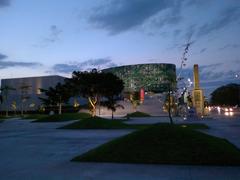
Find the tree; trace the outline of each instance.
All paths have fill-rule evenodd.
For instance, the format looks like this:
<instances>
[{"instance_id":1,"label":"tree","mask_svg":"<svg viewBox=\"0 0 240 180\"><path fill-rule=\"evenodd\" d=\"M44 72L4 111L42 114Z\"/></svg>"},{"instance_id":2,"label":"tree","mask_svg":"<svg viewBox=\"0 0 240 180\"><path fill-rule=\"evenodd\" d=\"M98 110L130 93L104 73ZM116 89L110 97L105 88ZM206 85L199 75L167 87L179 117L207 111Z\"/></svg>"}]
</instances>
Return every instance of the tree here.
<instances>
[{"instance_id":1,"label":"tree","mask_svg":"<svg viewBox=\"0 0 240 180\"><path fill-rule=\"evenodd\" d=\"M129 99L132 105L134 110L135 110L136 113L137 109L137 106L141 105L140 104L140 96L139 92L135 91L136 92L130 92L129 97Z\"/></svg>"},{"instance_id":2,"label":"tree","mask_svg":"<svg viewBox=\"0 0 240 180\"><path fill-rule=\"evenodd\" d=\"M72 78L68 81L72 88L75 95L81 96L87 99L89 103L90 109L92 116L95 116L96 114L96 105L100 95L101 91L100 84L101 80L100 73L96 72L97 71L88 72L84 72L74 71L72 74Z\"/></svg>"},{"instance_id":3,"label":"tree","mask_svg":"<svg viewBox=\"0 0 240 180\"><path fill-rule=\"evenodd\" d=\"M1 91L1 102L5 102L6 110L6 118L8 115L9 108L8 110L9 107L9 103L8 100L9 92L12 90L16 90L16 89L7 85L5 86L0 89Z\"/></svg>"},{"instance_id":4,"label":"tree","mask_svg":"<svg viewBox=\"0 0 240 180\"><path fill-rule=\"evenodd\" d=\"M72 77L69 81L68 79L68 84L70 84L70 87L74 89L73 91L75 95L81 96L87 99L89 103L89 105L90 111L93 117L96 116L96 106L100 100L104 97L108 100L111 105L109 107L114 103L116 102L113 100L115 96L119 95L123 88L123 82L119 78L114 75L110 73L104 73L98 72L94 69L93 71L89 72L83 72L75 71L72 73Z\"/></svg>"},{"instance_id":5,"label":"tree","mask_svg":"<svg viewBox=\"0 0 240 180\"><path fill-rule=\"evenodd\" d=\"M124 87L124 85L123 81L113 74L111 73L103 73L103 79L101 87L103 88L102 94L107 100L103 103L106 107L112 111L112 118L113 120L113 115L117 108L124 108L122 105L118 104L117 105L118 97L121 93Z\"/></svg>"},{"instance_id":6,"label":"tree","mask_svg":"<svg viewBox=\"0 0 240 180\"><path fill-rule=\"evenodd\" d=\"M240 106L240 84L227 84L229 85L222 86L218 88L211 93L211 104L214 105L220 105L233 106L237 105Z\"/></svg>"},{"instance_id":7,"label":"tree","mask_svg":"<svg viewBox=\"0 0 240 180\"><path fill-rule=\"evenodd\" d=\"M58 106L58 114L62 114L62 106L63 104L68 102L68 101L71 96L71 95L68 90L70 88L66 85L68 84L63 84L59 83L54 87L55 88L51 87L48 90L44 89L40 89L41 92L45 93L46 98L40 97L38 98L42 100L45 105Z\"/></svg>"}]
</instances>

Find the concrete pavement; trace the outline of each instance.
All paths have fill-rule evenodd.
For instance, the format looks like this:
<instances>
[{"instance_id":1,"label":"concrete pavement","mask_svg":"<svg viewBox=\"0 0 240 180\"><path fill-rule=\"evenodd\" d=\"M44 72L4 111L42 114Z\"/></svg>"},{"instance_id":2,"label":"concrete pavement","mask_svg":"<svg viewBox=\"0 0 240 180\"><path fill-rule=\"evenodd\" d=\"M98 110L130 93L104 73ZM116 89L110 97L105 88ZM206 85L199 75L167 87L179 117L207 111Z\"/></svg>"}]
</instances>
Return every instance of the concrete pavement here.
<instances>
[{"instance_id":1,"label":"concrete pavement","mask_svg":"<svg viewBox=\"0 0 240 180\"><path fill-rule=\"evenodd\" d=\"M240 179L240 167L225 167L203 166L186 166L164 165L125 164L101 163L83 163L69 162L72 158L114 138L130 133L133 130L61 130L56 128L67 123L31 123L27 120L7 120L0 124L0 179L68 179L107 179L111 180L120 179L192 179ZM212 128L205 133L222 135L228 137L233 137L233 141L240 131L240 123L236 120L229 121L222 119L215 125L215 120L204 121ZM153 121L153 123L157 121L156 118L150 118L148 122ZM140 118L132 121L139 121L143 122L144 120ZM161 119L164 121L168 119ZM231 127L234 129L232 132Z\"/></svg>"}]
</instances>

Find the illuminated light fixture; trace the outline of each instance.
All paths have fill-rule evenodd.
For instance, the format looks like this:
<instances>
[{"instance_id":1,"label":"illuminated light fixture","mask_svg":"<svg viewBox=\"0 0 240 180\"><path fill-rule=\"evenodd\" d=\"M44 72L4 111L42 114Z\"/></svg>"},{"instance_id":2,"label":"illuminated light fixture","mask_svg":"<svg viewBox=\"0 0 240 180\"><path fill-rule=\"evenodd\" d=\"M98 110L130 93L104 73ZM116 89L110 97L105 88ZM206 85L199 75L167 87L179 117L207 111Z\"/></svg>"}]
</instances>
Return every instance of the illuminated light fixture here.
<instances>
[{"instance_id":1,"label":"illuminated light fixture","mask_svg":"<svg viewBox=\"0 0 240 180\"><path fill-rule=\"evenodd\" d=\"M233 112L229 112L229 115L232 116L235 114Z\"/></svg>"},{"instance_id":2,"label":"illuminated light fixture","mask_svg":"<svg viewBox=\"0 0 240 180\"><path fill-rule=\"evenodd\" d=\"M75 108L80 106L80 104L76 102L75 101L74 106Z\"/></svg>"},{"instance_id":3,"label":"illuminated light fixture","mask_svg":"<svg viewBox=\"0 0 240 180\"><path fill-rule=\"evenodd\" d=\"M228 108L225 108L225 111L229 111Z\"/></svg>"},{"instance_id":4,"label":"illuminated light fixture","mask_svg":"<svg viewBox=\"0 0 240 180\"><path fill-rule=\"evenodd\" d=\"M232 108L228 108L230 109L228 110L232 112L234 110Z\"/></svg>"},{"instance_id":5,"label":"illuminated light fixture","mask_svg":"<svg viewBox=\"0 0 240 180\"><path fill-rule=\"evenodd\" d=\"M227 116L231 115L228 113L230 112L228 112L223 113Z\"/></svg>"}]
</instances>

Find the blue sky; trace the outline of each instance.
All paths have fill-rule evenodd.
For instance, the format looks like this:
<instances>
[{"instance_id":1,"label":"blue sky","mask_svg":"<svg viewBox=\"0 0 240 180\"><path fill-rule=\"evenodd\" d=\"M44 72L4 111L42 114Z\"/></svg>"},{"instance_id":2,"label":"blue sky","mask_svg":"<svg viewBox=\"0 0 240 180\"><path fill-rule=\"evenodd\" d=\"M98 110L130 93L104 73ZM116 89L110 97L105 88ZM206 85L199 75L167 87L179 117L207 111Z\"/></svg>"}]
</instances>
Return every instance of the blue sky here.
<instances>
[{"instance_id":1,"label":"blue sky","mask_svg":"<svg viewBox=\"0 0 240 180\"><path fill-rule=\"evenodd\" d=\"M147 63L175 63L179 68L184 46L189 40L193 43L188 54L187 65L184 70L184 76L191 76L192 67L194 63L200 64L201 82L219 82L223 83L240 81L235 75L240 73L240 0L234 0L43 0L39 1L23 0L0 0L0 79L5 78L56 74L70 76L73 70L86 70L94 67L101 68L130 64Z\"/></svg>"}]
</instances>

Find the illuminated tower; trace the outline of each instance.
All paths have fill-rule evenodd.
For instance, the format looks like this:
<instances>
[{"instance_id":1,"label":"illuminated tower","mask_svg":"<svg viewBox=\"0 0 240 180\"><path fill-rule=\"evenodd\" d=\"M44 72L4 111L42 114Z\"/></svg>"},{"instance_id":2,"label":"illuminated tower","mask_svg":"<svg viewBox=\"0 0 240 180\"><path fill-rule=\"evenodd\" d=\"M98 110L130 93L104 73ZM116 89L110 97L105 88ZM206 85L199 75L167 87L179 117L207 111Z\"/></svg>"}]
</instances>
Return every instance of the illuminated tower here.
<instances>
[{"instance_id":1,"label":"illuminated tower","mask_svg":"<svg viewBox=\"0 0 240 180\"><path fill-rule=\"evenodd\" d=\"M193 106L195 107L197 115L200 116L202 116L204 113L204 96L203 91L200 87L199 82L199 73L198 66L196 63L193 68L194 68L194 88L192 92L193 102Z\"/></svg>"}]
</instances>

